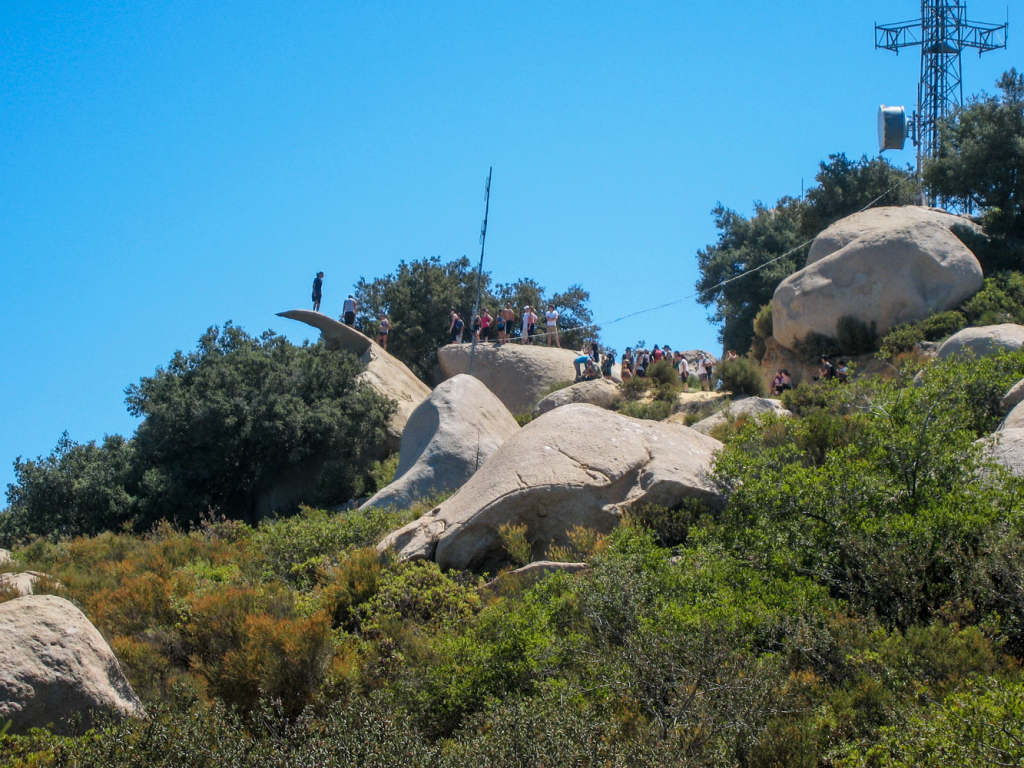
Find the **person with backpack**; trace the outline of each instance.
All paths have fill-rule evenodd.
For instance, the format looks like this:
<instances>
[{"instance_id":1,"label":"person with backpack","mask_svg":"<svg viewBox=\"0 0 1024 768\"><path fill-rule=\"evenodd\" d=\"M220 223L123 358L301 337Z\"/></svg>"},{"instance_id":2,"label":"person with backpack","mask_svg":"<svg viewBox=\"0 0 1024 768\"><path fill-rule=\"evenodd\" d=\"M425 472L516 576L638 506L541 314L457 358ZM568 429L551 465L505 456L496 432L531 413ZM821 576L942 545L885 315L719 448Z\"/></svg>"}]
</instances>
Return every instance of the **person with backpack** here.
<instances>
[{"instance_id":1,"label":"person with backpack","mask_svg":"<svg viewBox=\"0 0 1024 768\"><path fill-rule=\"evenodd\" d=\"M313 282L312 291L313 311L319 312L322 296L322 285L324 274L322 271L317 273Z\"/></svg>"}]
</instances>

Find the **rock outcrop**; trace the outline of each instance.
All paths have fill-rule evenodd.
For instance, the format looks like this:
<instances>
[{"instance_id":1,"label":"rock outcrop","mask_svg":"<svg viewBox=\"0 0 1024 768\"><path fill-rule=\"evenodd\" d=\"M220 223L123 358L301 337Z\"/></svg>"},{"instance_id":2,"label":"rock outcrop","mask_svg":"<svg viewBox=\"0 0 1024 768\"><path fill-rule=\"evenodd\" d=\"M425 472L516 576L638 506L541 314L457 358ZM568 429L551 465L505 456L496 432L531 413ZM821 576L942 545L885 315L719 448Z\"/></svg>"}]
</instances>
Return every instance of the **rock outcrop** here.
<instances>
[{"instance_id":1,"label":"rock outcrop","mask_svg":"<svg viewBox=\"0 0 1024 768\"><path fill-rule=\"evenodd\" d=\"M404 509L416 501L443 492L456 490L470 479L474 473L505 441L519 430L519 426L507 408L476 378L460 373L439 385L427 399L419 405L409 418L402 438L399 462L394 481L370 498L362 507L391 507Z\"/></svg>"},{"instance_id":2,"label":"rock outcrop","mask_svg":"<svg viewBox=\"0 0 1024 768\"><path fill-rule=\"evenodd\" d=\"M485 384L513 414L530 413L545 390L555 383L575 379L573 360L580 354L571 350L551 347L510 343L498 346L492 343L476 344L473 365L473 375ZM471 344L449 344L437 351L442 379L469 372Z\"/></svg>"},{"instance_id":3,"label":"rock outcrop","mask_svg":"<svg viewBox=\"0 0 1024 768\"><path fill-rule=\"evenodd\" d=\"M982 438L977 442L982 445L985 456L1006 467L1010 472L1019 477L1024 477L1024 428L1011 428L1001 430L990 436Z\"/></svg>"},{"instance_id":4,"label":"rock outcrop","mask_svg":"<svg viewBox=\"0 0 1024 768\"><path fill-rule=\"evenodd\" d=\"M379 393L397 402L398 409L389 427L388 439L389 449L399 450L402 433L409 418L418 405L430 396L430 388L416 377L405 364L389 354L360 332L326 315L309 310L293 310L279 313L279 316L303 322L320 330L322 339L327 349L344 350L356 355L367 368L358 378Z\"/></svg>"},{"instance_id":5,"label":"rock outcrop","mask_svg":"<svg viewBox=\"0 0 1024 768\"><path fill-rule=\"evenodd\" d=\"M983 286L982 268L970 250L948 229L953 223L971 226L970 221L947 214L903 208L881 208L846 218L831 226L815 240L807 266L786 278L777 288L772 301L774 338L784 347L791 349L811 332L836 337L838 318L849 315L869 324L874 322L880 336L898 324L917 321L938 312L955 308Z\"/></svg>"},{"instance_id":6,"label":"rock outcrop","mask_svg":"<svg viewBox=\"0 0 1024 768\"><path fill-rule=\"evenodd\" d=\"M10 551L5 549L0 549L0 565L3 565L7 563L12 562L12 559Z\"/></svg>"},{"instance_id":7,"label":"rock outcrop","mask_svg":"<svg viewBox=\"0 0 1024 768\"><path fill-rule=\"evenodd\" d=\"M525 566L503 573L483 586L483 590L498 593L526 589L552 574L559 573L577 574L589 571L588 563L578 562L535 561Z\"/></svg>"},{"instance_id":8,"label":"rock outcrop","mask_svg":"<svg viewBox=\"0 0 1024 768\"><path fill-rule=\"evenodd\" d=\"M538 416L548 412L558 407L573 403L585 403L608 409L613 408L622 398L622 392L614 382L603 378L594 380L578 382L568 387L556 391L540 400L534 410L534 415Z\"/></svg>"},{"instance_id":9,"label":"rock outcrop","mask_svg":"<svg viewBox=\"0 0 1024 768\"><path fill-rule=\"evenodd\" d=\"M1017 429L1024 429L1024 406L1018 404L1008 413L1004 420L997 429L998 432L1002 432Z\"/></svg>"},{"instance_id":10,"label":"rock outcrop","mask_svg":"<svg viewBox=\"0 0 1024 768\"><path fill-rule=\"evenodd\" d=\"M551 544L569 545L566 533L577 525L607 533L618 524L623 509L646 502L674 508L689 498L716 505L720 498L706 476L720 442L681 425L635 419L587 404L569 404L537 418L504 443L457 493L427 514L386 537L379 549L393 548L399 557L434 559L442 568L493 570L506 560L498 528L507 524L525 524L537 558L541 557Z\"/></svg>"},{"instance_id":11,"label":"rock outcrop","mask_svg":"<svg viewBox=\"0 0 1024 768\"><path fill-rule=\"evenodd\" d=\"M35 585L41 580L46 580L49 584L60 587L60 583L50 577L46 574L35 571L27 571L19 573L6 573L0 574L0 591L13 590L23 596L33 595L35 590Z\"/></svg>"},{"instance_id":12,"label":"rock outcrop","mask_svg":"<svg viewBox=\"0 0 1024 768\"><path fill-rule=\"evenodd\" d=\"M692 425L692 429L705 434L710 434L714 429L729 423L730 419L743 418L758 418L770 413L782 417L790 417L794 414L782 406L781 402L768 398L750 396L731 401L727 406L718 412Z\"/></svg>"},{"instance_id":13,"label":"rock outcrop","mask_svg":"<svg viewBox=\"0 0 1024 768\"><path fill-rule=\"evenodd\" d=\"M937 358L941 360L970 351L977 357L992 354L1000 350L1018 350L1024 345L1024 326L1013 324L1003 324L999 325L965 328L944 341L938 349Z\"/></svg>"},{"instance_id":14,"label":"rock outcrop","mask_svg":"<svg viewBox=\"0 0 1024 768\"><path fill-rule=\"evenodd\" d=\"M1003 397L1000 404L1003 409L1011 409L1020 403L1024 401L1024 378L1015 384Z\"/></svg>"},{"instance_id":15,"label":"rock outcrop","mask_svg":"<svg viewBox=\"0 0 1024 768\"><path fill-rule=\"evenodd\" d=\"M87 728L96 713L113 713L123 716L144 717L142 704L128 683L107 643L82 613L69 601L49 595L16 598L0 604L0 704L0 717L12 720L11 733L25 733L29 728L51 725L56 733L68 733L73 716L81 715Z\"/></svg>"}]
</instances>

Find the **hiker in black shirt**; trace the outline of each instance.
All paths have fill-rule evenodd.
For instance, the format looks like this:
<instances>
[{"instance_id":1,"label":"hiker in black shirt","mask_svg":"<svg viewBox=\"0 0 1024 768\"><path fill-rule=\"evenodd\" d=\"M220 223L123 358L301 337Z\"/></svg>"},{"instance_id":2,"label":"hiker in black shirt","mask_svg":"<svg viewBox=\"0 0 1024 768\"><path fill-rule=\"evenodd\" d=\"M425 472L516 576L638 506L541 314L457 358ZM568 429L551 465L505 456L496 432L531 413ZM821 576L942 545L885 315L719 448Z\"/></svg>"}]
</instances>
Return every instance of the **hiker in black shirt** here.
<instances>
[{"instance_id":1,"label":"hiker in black shirt","mask_svg":"<svg viewBox=\"0 0 1024 768\"><path fill-rule=\"evenodd\" d=\"M313 282L312 293L313 311L319 311L322 297L322 285L324 274L322 271L318 272Z\"/></svg>"}]
</instances>

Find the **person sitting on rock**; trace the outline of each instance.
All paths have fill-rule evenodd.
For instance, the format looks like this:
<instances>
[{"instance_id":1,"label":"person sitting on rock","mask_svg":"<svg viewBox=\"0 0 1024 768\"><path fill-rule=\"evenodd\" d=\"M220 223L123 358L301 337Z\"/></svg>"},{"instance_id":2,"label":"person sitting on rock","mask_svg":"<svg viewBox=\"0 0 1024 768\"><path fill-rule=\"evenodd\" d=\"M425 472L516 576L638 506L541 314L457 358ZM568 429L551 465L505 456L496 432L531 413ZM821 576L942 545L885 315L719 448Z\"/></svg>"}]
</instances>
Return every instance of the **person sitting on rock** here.
<instances>
[{"instance_id":1,"label":"person sitting on rock","mask_svg":"<svg viewBox=\"0 0 1024 768\"><path fill-rule=\"evenodd\" d=\"M386 352L387 349L387 344L390 327L390 323L386 314L382 314L380 318L377 342Z\"/></svg>"},{"instance_id":2,"label":"person sitting on rock","mask_svg":"<svg viewBox=\"0 0 1024 768\"><path fill-rule=\"evenodd\" d=\"M779 369L772 381L770 389L770 395L776 397L781 395L783 376L781 369Z\"/></svg>"}]
</instances>

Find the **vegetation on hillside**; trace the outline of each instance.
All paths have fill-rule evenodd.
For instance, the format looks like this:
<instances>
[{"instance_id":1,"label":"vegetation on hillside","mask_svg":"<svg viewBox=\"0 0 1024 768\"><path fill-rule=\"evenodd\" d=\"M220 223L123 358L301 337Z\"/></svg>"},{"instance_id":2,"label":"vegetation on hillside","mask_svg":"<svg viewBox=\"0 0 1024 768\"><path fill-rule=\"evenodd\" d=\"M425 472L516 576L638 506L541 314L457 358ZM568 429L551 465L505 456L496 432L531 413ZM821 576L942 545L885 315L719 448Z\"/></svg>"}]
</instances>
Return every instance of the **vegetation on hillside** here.
<instances>
[{"instance_id":1,"label":"vegetation on hillside","mask_svg":"<svg viewBox=\"0 0 1024 768\"><path fill-rule=\"evenodd\" d=\"M327 350L321 345L296 346L269 331L256 339L228 322L223 328L209 328L193 352L176 352L168 365L127 388L128 411L142 419L134 437L108 436L100 443L76 444L63 436L50 456L15 461L16 480L7 491L8 509L0 515L0 546L33 534L54 537L82 535L129 526L145 531L162 519L187 526L209 513L250 520L260 495L297 470L320 478L309 502L338 505L359 494L368 484L369 463L382 442L395 405L355 380L362 366L351 354Z\"/></svg>"},{"instance_id":2,"label":"vegetation on hillside","mask_svg":"<svg viewBox=\"0 0 1024 768\"><path fill-rule=\"evenodd\" d=\"M0 753L10 765L305 765L524 766L579 765L667 766L911 766L954 753L964 766L1014 762L1020 752L1024 642L1024 482L987 462L975 441L997 426L1001 394L1024 375L1024 352L931 364L918 387L910 384L916 369L901 370L894 379L804 385L787 394L786 404L798 417L732 424L713 476L726 498L722 508L637 509L609 537L574 535L589 572L555 576L526 589L505 578L498 589L483 588L477 576L379 557L368 545L407 517L387 512L332 514L316 511L253 528L239 522L209 520L187 532L163 525L146 534L118 533L54 542L42 538L14 551L19 565L49 572L108 637L153 718L109 724L84 737L58 738L43 733L0 737ZM523 559L530 531L507 531L511 558Z\"/></svg>"}]
</instances>

